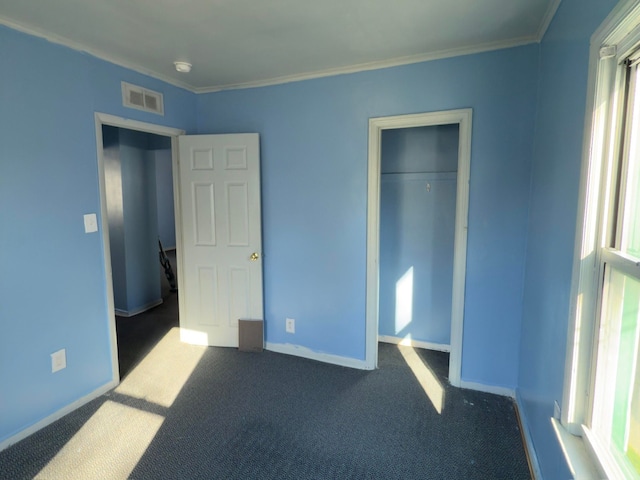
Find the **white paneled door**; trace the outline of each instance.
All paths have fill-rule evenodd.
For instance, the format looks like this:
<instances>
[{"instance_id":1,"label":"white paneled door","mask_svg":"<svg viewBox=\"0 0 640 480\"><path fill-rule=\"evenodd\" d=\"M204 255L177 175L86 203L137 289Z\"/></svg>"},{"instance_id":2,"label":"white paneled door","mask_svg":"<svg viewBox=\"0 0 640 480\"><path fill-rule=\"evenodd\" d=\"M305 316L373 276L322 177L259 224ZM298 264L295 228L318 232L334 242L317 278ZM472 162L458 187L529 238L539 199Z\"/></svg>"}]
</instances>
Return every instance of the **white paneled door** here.
<instances>
[{"instance_id":1,"label":"white paneled door","mask_svg":"<svg viewBox=\"0 0 640 480\"><path fill-rule=\"evenodd\" d=\"M182 228L181 254L182 258L182 277L180 281L180 317L181 337L183 341L204 345L233 347L238 345L238 319L263 319L259 141L259 134L233 134L227 135L179 136L179 159L180 205Z\"/></svg>"}]
</instances>

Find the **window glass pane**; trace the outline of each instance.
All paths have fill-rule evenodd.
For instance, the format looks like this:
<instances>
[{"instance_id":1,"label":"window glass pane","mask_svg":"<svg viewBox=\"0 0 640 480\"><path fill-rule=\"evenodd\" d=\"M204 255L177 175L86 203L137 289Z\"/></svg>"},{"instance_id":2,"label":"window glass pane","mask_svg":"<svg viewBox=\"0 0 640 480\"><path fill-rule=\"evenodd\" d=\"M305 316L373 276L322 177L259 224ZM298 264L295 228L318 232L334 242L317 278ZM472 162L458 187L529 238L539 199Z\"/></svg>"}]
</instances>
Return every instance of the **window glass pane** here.
<instances>
[{"instance_id":1,"label":"window glass pane","mask_svg":"<svg viewBox=\"0 0 640 480\"><path fill-rule=\"evenodd\" d=\"M640 259L640 180L639 155L636 155L632 162L630 158L629 175L627 185L627 200L625 203L625 211L623 229L623 241L622 250Z\"/></svg>"},{"instance_id":2,"label":"window glass pane","mask_svg":"<svg viewBox=\"0 0 640 480\"><path fill-rule=\"evenodd\" d=\"M638 369L640 329L639 313L640 297L640 281L610 268L606 305L603 314L603 323L604 327L599 361L607 369L602 382L606 383L603 393L610 398L603 400L598 430L607 439L611 449L615 451L618 458L640 474L640 367Z\"/></svg>"},{"instance_id":3,"label":"window glass pane","mask_svg":"<svg viewBox=\"0 0 640 480\"><path fill-rule=\"evenodd\" d=\"M628 140L627 152L627 166L625 188L626 192L622 201L624 206L623 211L622 233L621 246L622 251L640 259L640 88L633 88L633 98L629 105L633 107L631 134ZM637 80L638 76L638 67L633 67L633 75Z\"/></svg>"},{"instance_id":4,"label":"window glass pane","mask_svg":"<svg viewBox=\"0 0 640 480\"><path fill-rule=\"evenodd\" d=\"M631 462L637 473L640 474L640 368L638 368L638 359L636 356L636 372L632 396L630 420L629 434L629 438L627 446L627 455Z\"/></svg>"}]
</instances>

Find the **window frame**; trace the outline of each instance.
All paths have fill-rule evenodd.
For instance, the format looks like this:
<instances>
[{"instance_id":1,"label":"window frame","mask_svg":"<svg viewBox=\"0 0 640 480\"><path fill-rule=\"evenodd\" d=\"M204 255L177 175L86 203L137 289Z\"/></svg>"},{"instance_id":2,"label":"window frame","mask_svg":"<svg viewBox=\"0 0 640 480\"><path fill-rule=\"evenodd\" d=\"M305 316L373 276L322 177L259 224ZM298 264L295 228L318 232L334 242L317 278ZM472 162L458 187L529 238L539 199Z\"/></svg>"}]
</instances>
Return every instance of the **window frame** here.
<instances>
[{"instance_id":1,"label":"window frame","mask_svg":"<svg viewBox=\"0 0 640 480\"><path fill-rule=\"evenodd\" d=\"M626 138L624 116L624 95L627 79L622 73L627 68L620 63L630 56L640 44L640 0L627 0L619 3L591 38L589 72L585 129L571 296L571 309L569 319L561 422L566 430L585 439L585 443L601 473L608 476L628 475L617 467L618 463L608 454L590 428L593 415L593 393L596 371L597 341L602 300L603 267L605 263L615 268L626 266L620 260L620 253L610 248L615 240L617 248L620 239L610 227L610 219L616 212L613 200L617 196L611 176L620 169L622 138Z\"/></svg>"}]
</instances>

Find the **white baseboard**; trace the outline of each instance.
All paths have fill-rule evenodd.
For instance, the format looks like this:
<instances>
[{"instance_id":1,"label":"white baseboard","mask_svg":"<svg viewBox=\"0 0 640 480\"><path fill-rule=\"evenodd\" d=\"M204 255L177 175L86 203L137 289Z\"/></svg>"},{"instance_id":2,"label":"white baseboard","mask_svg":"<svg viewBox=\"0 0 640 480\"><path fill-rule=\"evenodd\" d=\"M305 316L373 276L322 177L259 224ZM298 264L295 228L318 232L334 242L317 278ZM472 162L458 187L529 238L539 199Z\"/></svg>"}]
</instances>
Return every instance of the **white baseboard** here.
<instances>
[{"instance_id":1,"label":"white baseboard","mask_svg":"<svg viewBox=\"0 0 640 480\"><path fill-rule=\"evenodd\" d=\"M446 344L442 344L422 341L398 337L383 335L379 335L378 340L379 342L404 345L413 347L444 352L451 352L451 346Z\"/></svg>"},{"instance_id":2,"label":"white baseboard","mask_svg":"<svg viewBox=\"0 0 640 480\"><path fill-rule=\"evenodd\" d=\"M482 384L480 383L461 380L460 384L460 388L464 388L488 393L515 398L515 390L507 387L498 386Z\"/></svg>"},{"instance_id":3,"label":"white baseboard","mask_svg":"<svg viewBox=\"0 0 640 480\"><path fill-rule=\"evenodd\" d=\"M111 381L106 384L66 406L34 424L22 430L0 443L0 451L5 449L29 436L39 430L47 426L105 393L118 385L118 381Z\"/></svg>"},{"instance_id":4,"label":"white baseboard","mask_svg":"<svg viewBox=\"0 0 640 480\"><path fill-rule=\"evenodd\" d=\"M116 316L127 317L131 317L137 315L153 308L163 303L163 299L161 298L157 300L144 305L131 311L114 308Z\"/></svg>"},{"instance_id":5,"label":"white baseboard","mask_svg":"<svg viewBox=\"0 0 640 480\"><path fill-rule=\"evenodd\" d=\"M307 348L291 344L277 344L269 342L266 342L266 349L273 352L296 356L326 363L352 368L364 370L368 370L370 369L364 360L360 360L336 355L317 352Z\"/></svg>"},{"instance_id":6,"label":"white baseboard","mask_svg":"<svg viewBox=\"0 0 640 480\"><path fill-rule=\"evenodd\" d=\"M516 389L515 404L519 420L527 456L534 480L541 480L543 479L534 445L529 426L529 423L525 411L521 402L521 398L519 393Z\"/></svg>"}]
</instances>

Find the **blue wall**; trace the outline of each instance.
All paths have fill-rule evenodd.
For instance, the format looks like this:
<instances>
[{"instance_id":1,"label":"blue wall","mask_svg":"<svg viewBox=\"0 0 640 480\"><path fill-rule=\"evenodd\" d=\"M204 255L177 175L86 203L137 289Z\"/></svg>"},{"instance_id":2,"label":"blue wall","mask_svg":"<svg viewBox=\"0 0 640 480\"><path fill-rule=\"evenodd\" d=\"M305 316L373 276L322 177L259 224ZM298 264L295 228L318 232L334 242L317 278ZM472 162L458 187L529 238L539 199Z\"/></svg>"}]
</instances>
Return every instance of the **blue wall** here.
<instances>
[{"instance_id":1,"label":"blue wall","mask_svg":"<svg viewBox=\"0 0 640 480\"><path fill-rule=\"evenodd\" d=\"M382 130L381 151L381 174L389 173L446 172L457 172L459 137L459 128L458 124Z\"/></svg>"},{"instance_id":2,"label":"blue wall","mask_svg":"<svg viewBox=\"0 0 640 480\"><path fill-rule=\"evenodd\" d=\"M383 130L381 142L381 173L379 287L379 334L399 338L404 338L443 345L450 345L456 195L459 134L458 125Z\"/></svg>"},{"instance_id":3,"label":"blue wall","mask_svg":"<svg viewBox=\"0 0 640 480\"><path fill-rule=\"evenodd\" d=\"M157 211L155 158L148 149L150 135L143 133L120 128L120 156L122 167L122 185L127 298L124 307L115 306L129 312L136 312L161 299L160 278L160 270L158 258L158 234Z\"/></svg>"},{"instance_id":4,"label":"blue wall","mask_svg":"<svg viewBox=\"0 0 640 480\"><path fill-rule=\"evenodd\" d=\"M171 141L170 137L155 135L149 135L148 147L155 162L158 224L158 235L162 243L164 249L176 249L175 217L172 163Z\"/></svg>"},{"instance_id":5,"label":"blue wall","mask_svg":"<svg viewBox=\"0 0 640 480\"><path fill-rule=\"evenodd\" d=\"M0 62L12 68L3 70L0 87L0 261L6 274L0 276L2 334L0 345L0 442L110 381L111 373L105 277L101 235L83 233L82 214L99 211L94 112L98 111L201 133L259 132L261 136L266 334L269 343L293 342L316 351L363 359L366 243L367 121L372 117L469 107L474 108L462 379L518 389L543 471L548 478L560 478L567 473L550 429L553 401L561 397L586 86L588 38L616 2L612 0L564 0L540 48L534 45L457 58L268 87L197 95L95 58L0 26ZM165 93L165 117L122 107L120 85L123 80ZM66 347L68 368L51 375L49 354ZM295 338L284 333L284 317L297 319Z\"/></svg>"},{"instance_id":6,"label":"blue wall","mask_svg":"<svg viewBox=\"0 0 640 480\"><path fill-rule=\"evenodd\" d=\"M126 265L124 219L124 214L122 188L122 164L120 156L120 147L119 128L103 125L102 129L103 139L103 166L104 164L106 211L108 220L110 255L113 287L114 305L116 309L126 310L127 300Z\"/></svg>"},{"instance_id":7,"label":"blue wall","mask_svg":"<svg viewBox=\"0 0 640 480\"><path fill-rule=\"evenodd\" d=\"M3 69L0 87L0 257L3 273L0 277L0 319L2 326L0 341L0 442L84 396L110 381L112 372L102 239L101 233L84 234L83 214L100 211L94 115L97 111L195 131L196 96L189 92L76 51L0 26L0 62L11 67ZM131 82L164 93L165 115L161 116L122 107L121 81ZM52 375L50 354L61 348L67 349L67 368Z\"/></svg>"},{"instance_id":8,"label":"blue wall","mask_svg":"<svg viewBox=\"0 0 640 480\"><path fill-rule=\"evenodd\" d=\"M549 420L553 415L553 402L562 400L570 294L586 97L589 43L590 37L616 3L612 0L563 0L555 17L541 45L540 80L532 177L525 284L523 304L522 337L520 347L519 395L533 438L542 471L546 479L569 479L569 474Z\"/></svg>"},{"instance_id":9,"label":"blue wall","mask_svg":"<svg viewBox=\"0 0 640 480\"><path fill-rule=\"evenodd\" d=\"M159 221L164 221L163 225L175 243L175 224L165 226L168 221L174 222L171 165L170 138L104 125L102 129L107 211L115 308L125 314L138 312L161 300L158 253ZM164 148L163 150L150 150L155 147ZM161 181L158 192L158 177Z\"/></svg>"},{"instance_id":10,"label":"blue wall","mask_svg":"<svg viewBox=\"0 0 640 480\"><path fill-rule=\"evenodd\" d=\"M206 94L198 96L198 129L200 133L259 132L261 139L264 274L266 341L278 344L294 343L316 351L364 360L365 353L365 311L367 156L368 119L372 117L472 107L474 111L471 173L465 321L462 374L464 380L515 388L517 380L524 257L538 62L538 45L529 46L392 68L266 87ZM285 316L297 319L295 336L285 333Z\"/></svg>"},{"instance_id":11,"label":"blue wall","mask_svg":"<svg viewBox=\"0 0 640 480\"><path fill-rule=\"evenodd\" d=\"M174 195L173 184L172 161L170 146L168 149L153 150L152 153L155 159L156 171L156 186L157 200L158 222L158 233L164 249L171 249L176 248L175 213L174 208Z\"/></svg>"}]
</instances>

